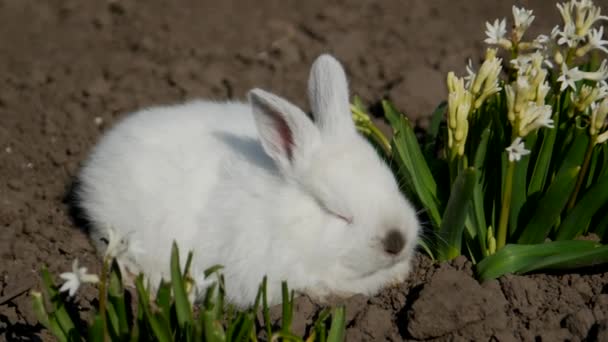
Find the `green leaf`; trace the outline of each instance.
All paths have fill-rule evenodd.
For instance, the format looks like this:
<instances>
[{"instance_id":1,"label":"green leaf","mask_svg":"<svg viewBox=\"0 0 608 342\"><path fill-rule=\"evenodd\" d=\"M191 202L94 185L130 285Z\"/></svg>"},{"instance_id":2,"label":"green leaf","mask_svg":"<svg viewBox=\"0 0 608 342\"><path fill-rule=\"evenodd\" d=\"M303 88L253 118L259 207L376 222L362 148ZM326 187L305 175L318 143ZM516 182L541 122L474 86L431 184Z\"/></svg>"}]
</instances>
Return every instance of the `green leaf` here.
<instances>
[{"instance_id":1,"label":"green leaf","mask_svg":"<svg viewBox=\"0 0 608 342\"><path fill-rule=\"evenodd\" d=\"M290 299L287 283L284 280L282 283L282 318L281 331L286 333L290 332L291 328L292 319L293 311L293 294Z\"/></svg>"},{"instance_id":2,"label":"green leaf","mask_svg":"<svg viewBox=\"0 0 608 342\"><path fill-rule=\"evenodd\" d=\"M599 243L594 246L590 247L586 250L580 250L573 251L569 250L565 250L559 253L540 259L534 261L525 267L519 270L519 272L524 273L539 270L565 270L574 269L608 263L608 245L601 246Z\"/></svg>"},{"instance_id":3,"label":"green leaf","mask_svg":"<svg viewBox=\"0 0 608 342\"><path fill-rule=\"evenodd\" d=\"M445 244L441 244L439 250L439 255L442 260L450 260L460 255L462 238L469 205L477 179L477 171L473 168L467 168L460 173L454 182L442 221L442 224L439 233L442 237Z\"/></svg>"},{"instance_id":4,"label":"green leaf","mask_svg":"<svg viewBox=\"0 0 608 342\"><path fill-rule=\"evenodd\" d=\"M88 329L88 340L86 341L95 342L104 342L104 331L103 333L104 326L102 317L98 314L94 316L94 318L93 322L89 328Z\"/></svg>"},{"instance_id":5,"label":"green leaf","mask_svg":"<svg viewBox=\"0 0 608 342\"><path fill-rule=\"evenodd\" d=\"M430 217L435 227L439 227L441 223L441 215L439 209L439 202L437 199L437 186L426 161L423 155L411 125L406 117L399 114L389 102L382 101L384 112L395 132L393 139L393 154L394 158L399 164L401 173L413 187L417 196L428 211Z\"/></svg>"},{"instance_id":6,"label":"green leaf","mask_svg":"<svg viewBox=\"0 0 608 342\"><path fill-rule=\"evenodd\" d=\"M60 341L67 341L68 337L59 324L56 319L55 315L51 313L50 316L47 312L44 304L44 300L41 293L37 292L31 292L32 302L34 311L39 321L43 326L51 331L56 338ZM47 293L49 293L49 289L47 289Z\"/></svg>"},{"instance_id":7,"label":"green leaf","mask_svg":"<svg viewBox=\"0 0 608 342\"><path fill-rule=\"evenodd\" d=\"M517 228L519 223L520 212L527 198L527 182L528 166L530 161L529 157L525 156L515 164L512 182L512 188L511 201L509 215L509 237L513 235ZM528 150L533 150L537 135L535 134L531 134L526 138L525 145Z\"/></svg>"},{"instance_id":8,"label":"green leaf","mask_svg":"<svg viewBox=\"0 0 608 342\"><path fill-rule=\"evenodd\" d=\"M485 217L483 192L481 183L476 182L472 194L471 203L468 209L469 215L469 220L473 230L475 231L475 234L471 234L478 242L480 249L479 254L485 256L487 253L487 225Z\"/></svg>"},{"instance_id":9,"label":"green leaf","mask_svg":"<svg viewBox=\"0 0 608 342\"><path fill-rule=\"evenodd\" d=\"M145 288L143 284L143 276L139 275L136 280L136 288L138 295L138 300L140 304L139 308L143 310L143 317L140 318L146 321L152 330L156 338L160 342L168 342L172 340L171 336L171 332L167 330L167 326L160 320L160 315L156 315L151 312L149 298L150 298L149 293Z\"/></svg>"},{"instance_id":10,"label":"green leaf","mask_svg":"<svg viewBox=\"0 0 608 342\"><path fill-rule=\"evenodd\" d=\"M595 225L594 226L593 232L598 235L601 239L603 243L608 243L608 210L602 210L600 211L603 215L594 220ZM603 209L607 207L606 205Z\"/></svg>"},{"instance_id":11,"label":"green leaf","mask_svg":"<svg viewBox=\"0 0 608 342\"><path fill-rule=\"evenodd\" d=\"M279 337L280 338L284 341L301 342L303 342L302 338L299 337L290 332L279 331L275 333L274 333L272 337L271 341L277 341Z\"/></svg>"},{"instance_id":12,"label":"green leaf","mask_svg":"<svg viewBox=\"0 0 608 342\"><path fill-rule=\"evenodd\" d=\"M548 235L552 226L556 223L566 205L573 190L580 167L576 166L568 171L564 171L549 187L544 195L539 201L537 208L533 216L529 222L525 227L521 235L518 240L518 244L530 244L541 243Z\"/></svg>"},{"instance_id":13,"label":"green leaf","mask_svg":"<svg viewBox=\"0 0 608 342\"><path fill-rule=\"evenodd\" d=\"M569 240L574 238L583 233L584 230L591 220L594 214L604 205L608 202L608 177L602 177L604 178L594 185L580 198L578 202L571 212L567 215L565 220L560 225L557 233L556 240Z\"/></svg>"},{"instance_id":14,"label":"green leaf","mask_svg":"<svg viewBox=\"0 0 608 342\"><path fill-rule=\"evenodd\" d=\"M570 240L572 241L560 241L530 245L526 245L522 244L518 245L512 244L507 245L496 253L483 259L482 261L478 263L476 268L477 274L481 281L493 279L508 273L516 273L543 259L553 255L557 255L568 252L576 253L590 250L597 247L598 244L592 241Z\"/></svg>"},{"instance_id":15,"label":"green leaf","mask_svg":"<svg viewBox=\"0 0 608 342\"><path fill-rule=\"evenodd\" d=\"M125 300L122 277L118 263L114 260L112 263L109 280L108 295L108 304L111 304L114 311L115 332L117 336L123 337L128 336L130 330L129 325Z\"/></svg>"},{"instance_id":16,"label":"green leaf","mask_svg":"<svg viewBox=\"0 0 608 342\"><path fill-rule=\"evenodd\" d=\"M534 167L528 188L528 194L529 196L543 190L549 173L549 169L554 146L558 130L557 128L552 129L547 129L541 130L542 140L540 150L534 164ZM553 117L555 127L559 126L559 115L554 114Z\"/></svg>"},{"instance_id":17,"label":"green leaf","mask_svg":"<svg viewBox=\"0 0 608 342\"><path fill-rule=\"evenodd\" d=\"M265 326L267 334L268 337L272 336L272 330L271 326L269 309L268 305L267 292L267 276L264 276L262 284L262 296L263 298L262 303L263 307L262 308Z\"/></svg>"},{"instance_id":18,"label":"green leaf","mask_svg":"<svg viewBox=\"0 0 608 342\"><path fill-rule=\"evenodd\" d=\"M159 308L168 321L170 320L171 310L171 290L172 286L171 283L163 280L161 282L158 288L156 296L156 303Z\"/></svg>"},{"instance_id":19,"label":"green leaf","mask_svg":"<svg viewBox=\"0 0 608 342\"><path fill-rule=\"evenodd\" d=\"M205 270L204 273L205 278L209 277L212 274L217 272L223 268L223 266L221 265L215 265Z\"/></svg>"},{"instance_id":20,"label":"green leaf","mask_svg":"<svg viewBox=\"0 0 608 342\"><path fill-rule=\"evenodd\" d=\"M340 342L344 341L346 324L345 323L345 307L339 307L334 310L332 317L332 321L329 333L327 340L329 342Z\"/></svg>"},{"instance_id":21,"label":"green leaf","mask_svg":"<svg viewBox=\"0 0 608 342\"><path fill-rule=\"evenodd\" d=\"M243 319L239 327L238 332L234 341L245 341L246 337L250 336L253 330L254 326L254 318L252 313L248 312L243 314Z\"/></svg>"},{"instance_id":22,"label":"green leaf","mask_svg":"<svg viewBox=\"0 0 608 342\"><path fill-rule=\"evenodd\" d=\"M424 241L422 237L419 237L417 243L418 246L422 248L433 261L435 260L435 257L432 250L429 245L426 241Z\"/></svg>"},{"instance_id":23,"label":"green leaf","mask_svg":"<svg viewBox=\"0 0 608 342\"><path fill-rule=\"evenodd\" d=\"M180 269L179 256L179 251L176 242L174 241L172 246L171 263L171 281L173 288L174 297L178 323L182 329L188 325L193 326L193 319L191 307L187 295L184 280Z\"/></svg>"},{"instance_id":24,"label":"green leaf","mask_svg":"<svg viewBox=\"0 0 608 342\"><path fill-rule=\"evenodd\" d=\"M589 144L590 139L586 131L582 131L578 129L573 132L574 136L573 141L569 147L567 151L557 174L556 177L558 177L565 172L569 172L573 168L579 166L583 163L584 156Z\"/></svg>"},{"instance_id":25,"label":"green leaf","mask_svg":"<svg viewBox=\"0 0 608 342\"><path fill-rule=\"evenodd\" d=\"M215 314L212 310L206 310L201 313L203 319L204 325L205 341L210 342L222 342L226 340L225 332L220 322L214 318Z\"/></svg>"},{"instance_id":26,"label":"green leaf","mask_svg":"<svg viewBox=\"0 0 608 342\"><path fill-rule=\"evenodd\" d=\"M52 304L54 306L54 310L51 314L51 319L50 323L54 325L54 319L61 329L68 338L72 338L80 339L78 332L66 308L60 293L54 283L51 275L45 267L43 267L42 272L43 283L45 284L45 288Z\"/></svg>"},{"instance_id":27,"label":"green leaf","mask_svg":"<svg viewBox=\"0 0 608 342\"><path fill-rule=\"evenodd\" d=\"M428 130L427 131L427 143L434 143L436 140L438 135L441 122L443 120L447 107L447 101L442 101L437 107L432 114Z\"/></svg>"}]
</instances>

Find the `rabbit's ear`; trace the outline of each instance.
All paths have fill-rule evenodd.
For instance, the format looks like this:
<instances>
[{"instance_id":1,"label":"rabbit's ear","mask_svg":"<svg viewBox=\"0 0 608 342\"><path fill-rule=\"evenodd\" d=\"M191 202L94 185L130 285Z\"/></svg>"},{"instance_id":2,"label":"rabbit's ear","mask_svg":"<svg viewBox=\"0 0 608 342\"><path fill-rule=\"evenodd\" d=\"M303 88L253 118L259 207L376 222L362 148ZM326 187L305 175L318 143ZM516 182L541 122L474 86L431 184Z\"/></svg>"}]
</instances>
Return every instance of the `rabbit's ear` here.
<instances>
[{"instance_id":1,"label":"rabbit's ear","mask_svg":"<svg viewBox=\"0 0 608 342\"><path fill-rule=\"evenodd\" d=\"M323 135L332 136L355 133L355 127L351 116L348 87L346 76L343 67L335 58L327 54L318 57L312 65L308 86L310 104L316 122L320 130Z\"/></svg>"},{"instance_id":2,"label":"rabbit's ear","mask_svg":"<svg viewBox=\"0 0 608 342\"><path fill-rule=\"evenodd\" d=\"M283 98L260 89L253 89L248 94L249 101L252 107L254 118L262 145L265 151L277 164L284 173L291 174L298 163L303 161L320 146L320 137L319 130L306 115L303 111Z\"/></svg>"}]
</instances>

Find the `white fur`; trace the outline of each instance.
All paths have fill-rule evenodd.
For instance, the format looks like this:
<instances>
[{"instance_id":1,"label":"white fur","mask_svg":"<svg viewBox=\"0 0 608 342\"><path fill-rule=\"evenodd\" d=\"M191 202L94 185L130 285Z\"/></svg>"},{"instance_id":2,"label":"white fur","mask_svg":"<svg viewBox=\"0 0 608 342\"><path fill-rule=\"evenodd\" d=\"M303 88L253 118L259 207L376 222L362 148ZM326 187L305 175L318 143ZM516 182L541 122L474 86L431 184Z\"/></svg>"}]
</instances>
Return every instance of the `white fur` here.
<instances>
[{"instance_id":1,"label":"white fur","mask_svg":"<svg viewBox=\"0 0 608 342\"><path fill-rule=\"evenodd\" d=\"M223 265L228 300L240 307L248 306L254 301L259 283L267 274L270 305L281 301L280 281L287 280L292 289L321 299L327 295L372 294L388 284L403 281L407 274L419 227L415 212L400 192L392 174L365 139L357 134L350 116L346 78L340 64L332 56L324 55L317 59L312 68L308 89L317 126L298 108L278 96L256 89L249 92L249 103L196 101L183 104L142 110L129 115L106 134L96 147L80 173L80 202L92 224L92 239L100 251L104 250L108 226L140 243L145 250L144 254L125 256L119 261L133 272L143 271L155 285L163 277L168 279L171 242L176 239L182 253L182 264L187 250L194 250L193 270L199 285L204 287L203 270L216 264ZM396 257L385 253L381 241L390 229L399 230L406 239L405 247ZM287 130L292 140L285 140Z\"/></svg>"}]
</instances>

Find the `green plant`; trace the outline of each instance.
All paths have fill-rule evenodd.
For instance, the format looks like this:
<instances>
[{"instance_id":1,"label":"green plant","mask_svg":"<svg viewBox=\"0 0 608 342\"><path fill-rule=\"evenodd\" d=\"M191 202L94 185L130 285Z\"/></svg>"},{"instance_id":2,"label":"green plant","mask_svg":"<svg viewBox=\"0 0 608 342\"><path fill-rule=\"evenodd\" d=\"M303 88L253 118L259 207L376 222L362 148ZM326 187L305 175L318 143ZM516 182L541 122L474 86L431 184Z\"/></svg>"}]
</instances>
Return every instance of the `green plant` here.
<instances>
[{"instance_id":1,"label":"green plant","mask_svg":"<svg viewBox=\"0 0 608 342\"><path fill-rule=\"evenodd\" d=\"M608 61L599 59L599 51L608 52L607 41L602 39L603 27L593 28L597 22L607 19L590 0L581 0L557 4L563 19L563 28L556 27L549 36L541 35L530 41L524 40L524 34L534 19L531 11L513 6L514 25L508 38L505 19L486 24L487 43L499 48L489 48L477 73L469 61L467 76L460 78L449 72L447 79L448 100L436 109L425 137L418 142L409 120L386 101L382 103L385 116L395 134L389 145L370 128L371 122L360 118L366 116L364 107L356 98L352 111L363 131L391 161L407 195L425 210L425 215L433 229L433 236L420 244L432 256L446 261L464 253L476 264L480 279L494 278L509 272L527 272L542 269L564 269L588 266L608 262L608 238L608 143L607 119L608 113ZM595 234L601 241L579 241L576 237ZM504 64L499 52L508 55Z\"/></svg>"},{"instance_id":2,"label":"green plant","mask_svg":"<svg viewBox=\"0 0 608 342\"><path fill-rule=\"evenodd\" d=\"M293 314L293 293L288 290L287 284L283 281L283 315L280 329L273 330L266 298L266 278L260 285L255 304L249 310L239 311L224 303L224 282L219 267L213 267L205 272L205 277L216 277L216 281L205 290L201 306L194 306L187 295L193 290L192 280L188 276L193 254L189 252L185 269L181 272L178 247L174 242L171 257L171 282L162 282L154 295L145 284L141 273L135 280L135 306L131 306L128 298L131 293L124 287L120 268L111 253L104 258L103 274L100 278L86 273L86 268L78 268L76 262L72 273L63 273L62 278L71 278L74 283L67 282L59 289L46 269L42 270L45 296L39 292L32 292L33 306L40 322L60 341L158 341L257 341L262 330L268 340L303 341L301 337L294 335L291 330L291 322ZM79 313L68 309L66 296L60 292L70 289L70 296L74 294L82 282L99 283L99 307L92 321L84 326L79 326ZM339 306L330 314L330 309L322 310L305 341L343 341L345 325L345 309ZM264 319L264 324L258 324L256 315L260 310ZM331 315L331 325L328 331L326 324ZM49 300L50 305L45 304L45 297Z\"/></svg>"}]
</instances>

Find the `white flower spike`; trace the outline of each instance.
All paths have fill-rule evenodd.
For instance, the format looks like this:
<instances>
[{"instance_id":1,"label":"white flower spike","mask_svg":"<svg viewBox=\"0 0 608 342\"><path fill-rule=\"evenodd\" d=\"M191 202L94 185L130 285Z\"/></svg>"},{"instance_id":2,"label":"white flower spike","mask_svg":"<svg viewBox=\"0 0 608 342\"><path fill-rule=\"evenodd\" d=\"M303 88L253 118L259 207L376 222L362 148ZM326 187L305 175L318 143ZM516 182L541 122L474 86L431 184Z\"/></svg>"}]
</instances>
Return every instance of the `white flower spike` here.
<instances>
[{"instance_id":1,"label":"white flower spike","mask_svg":"<svg viewBox=\"0 0 608 342\"><path fill-rule=\"evenodd\" d=\"M509 147L505 148L508 153L508 157L510 162L519 161L524 156L530 154L530 151L526 149L523 142L521 137L517 137L512 143Z\"/></svg>"},{"instance_id":2,"label":"white flower spike","mask_svg":"<svg viewBox=\"0 0 608 342\"><path fill-rule=\"evenodd\" d=\"M560 91L564 92L569 86L572 90L576 90L575 82L576 82L582 79L579 69L576 67L569 69L565 63L562 63L561 68L561 74L558 78L557 81L561 83Z\"/></svg>"},{"instance_id":3,"label":"white flower spike","mask_svg":"<svg viewBox=\"0 0 608 342\"><path fill-rule=\"evenodd\" d=\"M79 288L83 283L97 283L99 280L98 276L94 274L87 274L87 267L78 268L78 259L75 259L72 265L72 272L68 272L60 274L60 278L66 280L59 290L61 292L69 291L68 292L69 297L73 297Z\"/></svg>"}]
</instances>

